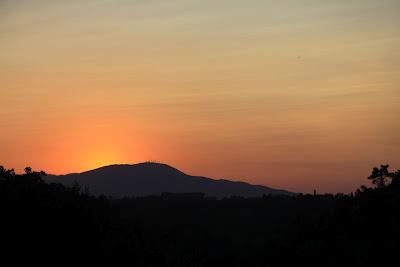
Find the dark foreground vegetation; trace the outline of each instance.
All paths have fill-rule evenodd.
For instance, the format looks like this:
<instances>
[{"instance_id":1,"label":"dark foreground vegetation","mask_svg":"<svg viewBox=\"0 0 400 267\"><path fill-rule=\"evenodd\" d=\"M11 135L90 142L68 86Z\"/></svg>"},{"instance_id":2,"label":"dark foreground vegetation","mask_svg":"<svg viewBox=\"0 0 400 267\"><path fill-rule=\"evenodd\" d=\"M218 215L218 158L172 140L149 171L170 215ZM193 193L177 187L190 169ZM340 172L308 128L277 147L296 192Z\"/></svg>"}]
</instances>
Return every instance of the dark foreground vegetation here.
<instances>
[{"instance_id":1,"label":"dark foreground vegetation","mask_svg":"<svg viewBox=\"0 0 400 267\"><path fill-rule=\"evenodd\" d=\"M379 264L396 259L400 249L400 172L388 172L388 165L374 169L369 179L374 183L372 188L363 186L353 194L278 196L265 196L261 198L241 198L233 197L219 200L205 197L201 194L169 194L137 198L113 199L104 196L98 197L91 196L77 185L69 187L54 183L48 184L42 180L43 173L26 168L26 174L18 175L0 166L0 239L3 255L9 252L18 252L21 256L26 252L37 252L43 255L62 252L66 258L81 253L96 253L96 260L106 256L118 255L136 266L271 266L290 264L297 266L305 264L323 266Z\"/></svg>"}]
</instances>

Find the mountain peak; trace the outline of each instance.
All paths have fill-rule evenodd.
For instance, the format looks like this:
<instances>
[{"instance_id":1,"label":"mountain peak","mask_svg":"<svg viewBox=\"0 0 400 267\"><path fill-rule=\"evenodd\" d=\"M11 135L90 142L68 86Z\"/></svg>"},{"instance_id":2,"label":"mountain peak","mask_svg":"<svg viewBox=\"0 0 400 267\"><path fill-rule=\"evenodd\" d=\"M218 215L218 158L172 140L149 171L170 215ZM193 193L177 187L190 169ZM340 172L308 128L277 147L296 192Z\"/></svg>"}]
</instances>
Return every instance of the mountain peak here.
<instances>
[{"instance_id":1,"label":"mountain peak","mask_svg":"<svg viewBox=\"0 0 400 267\"><path fill-rule=\"evenodd\" d=\"M133 164L113 164L104 166L91 170L82 173L82 174L93 173L116 173L127 172L138 173L136 172L143 173L152 173L162 175L170 174L174 174L185 175L184 173L177 169L167 164L155 162L144 162Z\"/></svg>"}]
</instances>

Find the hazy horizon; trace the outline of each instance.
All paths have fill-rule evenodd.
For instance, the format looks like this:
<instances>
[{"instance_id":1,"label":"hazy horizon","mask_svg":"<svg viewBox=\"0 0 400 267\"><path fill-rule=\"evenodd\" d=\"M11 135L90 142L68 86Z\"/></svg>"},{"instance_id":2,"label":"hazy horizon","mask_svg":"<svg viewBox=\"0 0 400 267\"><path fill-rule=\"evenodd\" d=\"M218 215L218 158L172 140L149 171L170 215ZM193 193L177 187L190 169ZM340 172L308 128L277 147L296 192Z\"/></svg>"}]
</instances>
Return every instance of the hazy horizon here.
<instances>
[{"instance_id":1,"label":"hazy horizon","mask_svg":"<svg viewBox=\"0 0 400 267\"><path fill-rule=\"evenodd\" d=\"M25 166L55 174L80 172L106 165L150 161L166 163L188 174L236 180L299 192L351 192L364 183L373 166L389 163L394 170L400 168L400 9L399 0L275 1L214 1L152 0L128 1L124 0L18 1L0 0L0 73L2 106L0 110L0 165L22 171Z\"/></svg>"}]
</instances>

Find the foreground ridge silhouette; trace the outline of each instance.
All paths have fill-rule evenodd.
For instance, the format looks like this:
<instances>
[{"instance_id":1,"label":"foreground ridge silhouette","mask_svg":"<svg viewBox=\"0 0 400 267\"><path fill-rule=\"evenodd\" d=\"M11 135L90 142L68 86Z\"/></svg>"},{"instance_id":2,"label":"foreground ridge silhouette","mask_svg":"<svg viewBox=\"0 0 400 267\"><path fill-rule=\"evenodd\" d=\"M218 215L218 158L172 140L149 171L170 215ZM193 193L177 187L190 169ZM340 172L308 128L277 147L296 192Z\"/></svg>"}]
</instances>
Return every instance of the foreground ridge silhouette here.
<instances>
[{"instance_id":1,"label":"foreground ridge silhouette","mask_svg":"<svg viewBox=\"0 0 400 267\"><path fill-rule=\"evenodd\" d=\"M0 231L3 255L14 251L22 255L33 251L39 255L62 252L71 257L81 252L87 253L96 252L96 260L108 255L127 255L128 263L137 266L275 266L284 264L301 265L338 266L342 264L357 265L395 263L400 245L400 171L391 172L386 164L374 169L368 179L372 181L373 187L361 186L354 194L318 195L265 195L259 198L234 197L219 199L207 197L199 193L183 194L165 193L159 196L137 197L117 199L101 196L91 196L78 183L68 187L58 183L46 183L43 179L45 172L36 172L27 166L24 174L17 174L12 170L0 166L0 208L1 212Z\"/></svg>"}]
</instances>

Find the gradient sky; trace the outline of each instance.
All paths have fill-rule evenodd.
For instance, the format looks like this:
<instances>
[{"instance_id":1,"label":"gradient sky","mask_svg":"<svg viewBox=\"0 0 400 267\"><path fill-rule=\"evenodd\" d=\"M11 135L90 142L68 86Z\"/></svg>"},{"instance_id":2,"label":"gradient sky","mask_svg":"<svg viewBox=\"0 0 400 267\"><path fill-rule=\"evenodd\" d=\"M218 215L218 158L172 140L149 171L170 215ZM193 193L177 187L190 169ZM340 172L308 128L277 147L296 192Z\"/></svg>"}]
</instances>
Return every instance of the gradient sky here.
<instances>
[{"instance_id":1,"label":"gradient sky","mask_svg":"<svg viewBox=\"0 0 400 267\"><path fill-rule=\"evenodd\" d=\"M320 192L348 192L365 183L371 168L381 163L391 164L393 168L400 168L400 0L344 0L274 1L204 0L200 1L178 0L163 1L159 0L72 0L66 1L44 0L0 0L0 164L20 171L26 165L52 173L77 172L112 163L133 163L149 160L165 162L191 174L244 181L297 191L310 192L315 188Z\"/></svg>"}]
</instances>

